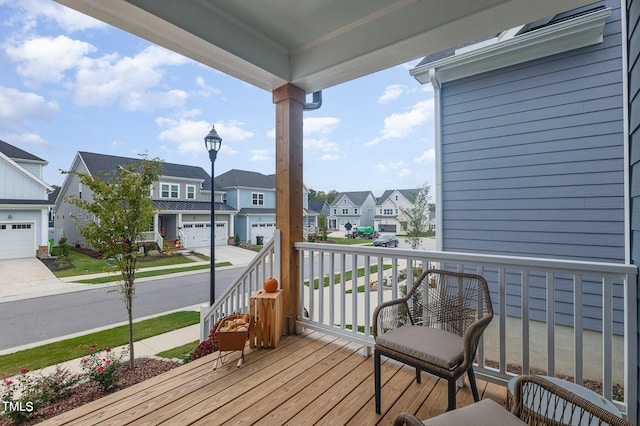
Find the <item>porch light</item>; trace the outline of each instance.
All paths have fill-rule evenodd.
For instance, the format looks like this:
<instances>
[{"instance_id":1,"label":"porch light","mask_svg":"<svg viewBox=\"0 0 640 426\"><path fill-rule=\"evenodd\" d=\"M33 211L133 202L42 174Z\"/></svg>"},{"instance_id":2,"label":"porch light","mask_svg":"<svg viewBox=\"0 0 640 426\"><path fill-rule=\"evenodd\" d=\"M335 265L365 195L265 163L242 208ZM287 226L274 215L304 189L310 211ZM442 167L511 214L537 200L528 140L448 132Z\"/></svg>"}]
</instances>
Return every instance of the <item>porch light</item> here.
<instances>
[{"instance_id":1,"label":"porch light","mask_svg":"<svg viewBox=\"0 0 640 426\"><path fill-rule=\"evenodd\" d=\"M213 306L215 299L215 206L214 169L214 165L218 152L221 148L222 140L215 130L213 125L209 133L204 139L206 149L208 150L211 163L211 191L210 224L210 306Z\"/></svg>"}]
</instances>

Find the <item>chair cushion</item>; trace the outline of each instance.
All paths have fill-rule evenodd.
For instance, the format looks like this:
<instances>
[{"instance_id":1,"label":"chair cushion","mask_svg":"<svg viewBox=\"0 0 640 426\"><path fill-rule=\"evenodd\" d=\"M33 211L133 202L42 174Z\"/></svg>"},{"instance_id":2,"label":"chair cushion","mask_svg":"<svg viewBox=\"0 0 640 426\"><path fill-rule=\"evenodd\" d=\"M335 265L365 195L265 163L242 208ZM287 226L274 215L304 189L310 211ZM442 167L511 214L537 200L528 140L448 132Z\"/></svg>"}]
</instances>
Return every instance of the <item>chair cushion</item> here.
<instances>
[{"instance_id":1,"label":"chair cushion","mask_svg":"<svg viewBox=\"0 0 640 426\"><path fill-rule=\"evenodd\" d=\"M436 366L448 369L452 369L462 361L463 357L463 338L455 334L440 329L422 326L402 326L377 336L376 340L376 344L394 351L406 354L412 357Z\"/></svg>"},{"instance_id":2,"label":"chair cushion","mask_svg":"<svg viewBox=\"0 0 640 426\"><path fill-rule=\"evenodd\" d=\"M526 424L503 407L491 399L484 399L476 403L460 408L453 410L427 420L423 421L424 425L434 426L457 425L498 425L505 426Z\"/></svg>"}]
</instances>

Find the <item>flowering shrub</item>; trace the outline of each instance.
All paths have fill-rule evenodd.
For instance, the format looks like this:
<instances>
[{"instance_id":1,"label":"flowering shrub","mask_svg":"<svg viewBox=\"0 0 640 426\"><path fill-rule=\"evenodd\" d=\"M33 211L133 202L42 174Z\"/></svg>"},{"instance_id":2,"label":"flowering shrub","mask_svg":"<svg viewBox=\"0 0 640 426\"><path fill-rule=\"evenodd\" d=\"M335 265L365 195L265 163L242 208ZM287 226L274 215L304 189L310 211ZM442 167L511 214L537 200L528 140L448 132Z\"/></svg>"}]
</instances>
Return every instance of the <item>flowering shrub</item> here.
<instances>
[{"instance_id":1,"label":"flowering shrub","mask_svg":"<svg viewBox=\"0 0 640 426\"><path fill-rule=\"evenodd\" d=\"M117 370L122 364L122 359L128 351L126 347L119 354L107 347L103 354L96 350L96 343L88 348L88 355L81 360L81 367L86 376L91 380L97 383L103 391L110 390L118 384L120 377Z\"/></svg>"},{"instance_id":2,"label":"flowering shrub","mask_svg":"<svg viewBox=\"0 0 640 426\"><path fill-rule=\"evenodd\" d=\"M59 366L48 376L29 374L27 368L22 368L18 376L3 381L0 395L2 415L10 419L16 424L26 421L31 414L40 408L56 400L69 395L73 386L79 382L80 376L72 373L68 370Z\"/></svg>"},{"instance_id":3,"label":"flowering shrub","mask_svg":"<svg viewBox=\"0 0 640 426\"><path fill-rule=\"evenodd\" d=\"M210 331L208 338L199 344L193 352L191 360L195 360L204 356L212 353L218 350L218 344L216 335L216 331L219 325L224 318L220 318L214 325Z\"/></svg>"}]
</instances>

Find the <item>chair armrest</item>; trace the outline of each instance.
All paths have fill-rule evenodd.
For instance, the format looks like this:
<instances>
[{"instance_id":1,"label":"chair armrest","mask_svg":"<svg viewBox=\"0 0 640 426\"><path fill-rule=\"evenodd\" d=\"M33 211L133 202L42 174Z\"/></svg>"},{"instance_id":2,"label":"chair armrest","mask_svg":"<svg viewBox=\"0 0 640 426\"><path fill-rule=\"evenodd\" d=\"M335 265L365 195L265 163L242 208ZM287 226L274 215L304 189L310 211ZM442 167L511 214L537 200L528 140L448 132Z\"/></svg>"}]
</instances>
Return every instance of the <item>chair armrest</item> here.
<instances>
[{"instance_id":1,"label":"chair armrest","mask_svg":"<svg viewBox=\"0 0 640 426\"><path fill-rule=\"evenodd\" d=\"M404 298L396 299L382 303L376 307L373 313L373 336L375 340L378 335L381 335L390 330L406 324L411 324L412 322L409 312L406 297Z\"/></svg>"},{"instance_id":2,"label":"chair armrest","mask_svg":"<svg viewBox=\"0 0 640 426\"><path fill-rule=\"evenodd\" d=\"M411 426L424 426L423 422L413 415L407 412L402 412L395 416L393 420L393 426L402 426L406 425Z\"/></svg>"},{"instance_id":3,"label":"chair armrest","mask_svg":"<svg viewBox=\"0 0 640 426\"><path fill-rule=\"evenodd\" d=\"M464 358L462 365L465 370L473 362L480 337L493 318L493 312L477 320L466 328L463 338L465 360ZM470 355L470 360L465 358Z\"/></svg>"},{"instance_id":4,"label":"chair armrest","mask_svg":"<svg viewBox=\"0 0 640 426\"><path fill-rule=\"evenodd\" d=\"M535 424L541 424L558 414L557 410L573 410L572 415L574 419L584 419L589 425L591 419L597 419L604 423L614 426L633 426L631 423L600 407L568 390L538 376L532 375L523 375L517 379L514 388L514 401L511 412L525 422L535 422Z\"/></svg>"}]
</instances>

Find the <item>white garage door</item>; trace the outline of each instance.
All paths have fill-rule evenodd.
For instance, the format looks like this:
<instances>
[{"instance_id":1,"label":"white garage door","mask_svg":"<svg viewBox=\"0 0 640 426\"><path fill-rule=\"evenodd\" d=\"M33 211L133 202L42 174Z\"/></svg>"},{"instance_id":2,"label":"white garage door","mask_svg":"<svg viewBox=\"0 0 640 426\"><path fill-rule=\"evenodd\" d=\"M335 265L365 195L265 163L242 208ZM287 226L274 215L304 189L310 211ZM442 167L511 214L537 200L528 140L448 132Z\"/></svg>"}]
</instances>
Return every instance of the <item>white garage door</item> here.
<instances>
[{"instance_id":1,"label":"white garage door","mask_svg":"<svg viewBox=\"0 0 640 426\"><path fill-rule=\"evenodd\" d=\"M215 245L224 245L228 244L229 235L228 234L227 227L227 223L225 222L216 222L215 227L216 225L215 232Z\"/></svg>"},{"instance_id":2,"label":"white garage door","mask_svg":"<svg viewBox=\"0 0 640 426\"><path fill-rule=\"evenodd\" d=\"M186 248L205 247L210 245L210 223L184 223L182 230L186 240L184 243Z\"/></svg>"},{"instance_id":3,"label":"white garage door","mask_svg":"<svg viewBox=\"0 0 640 426\"><path fill-rule=\"evenodd\" d=\"M7 259L31 257L35 257L36 250L35 243L35 226L31 223L0 223L0 259Z\"/></svg>"},{"instance_id":4,"label":"white garage door","mask_svg":"<svg viewBox=\"0 0 640 426\"><path fill-rule=\"evenodd\" d=\"M187 248L206 247L210 245L210 223L183 223L183 232L186 238L185 245ZM227 223L223 222L217 222L215 225L215 245L224 245L228 243L228 238Z\"/></svg>"},{"instance_id":5,"label":"white garage door","mask_svg":"<svg viewBox=\"0 0 640 426\"><path fill-rule=\"evenodd\" d=\"M262 237L262 243L265 244L272 239L276 228L275 223L253 223L251 229L251 243L256 244L258 243L258 237Z\"/></svg>"}]
</instances>

